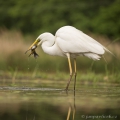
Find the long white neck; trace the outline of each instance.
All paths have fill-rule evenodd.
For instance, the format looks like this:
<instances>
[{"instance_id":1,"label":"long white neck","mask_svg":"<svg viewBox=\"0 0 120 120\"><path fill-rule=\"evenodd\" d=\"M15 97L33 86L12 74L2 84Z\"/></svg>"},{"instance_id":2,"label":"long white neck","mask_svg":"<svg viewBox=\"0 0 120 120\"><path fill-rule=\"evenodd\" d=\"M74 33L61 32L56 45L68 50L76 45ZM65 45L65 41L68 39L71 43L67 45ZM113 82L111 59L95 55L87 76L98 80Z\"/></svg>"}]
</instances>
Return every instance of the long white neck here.
<instances>
[{"instance_id":1,"label":"long white neck","mask_svg":"<svg viewBox=\"0 0 120 120\"><path fill-rule=\"evenodd\" d=\"M44 33L40 35L40 39L42 40L42 45L41 45L44 52L50 55L54 55L63 56L63 53L62 52L57 45L55 39L57 38L55 36L50 33Z\"/></svg>"}]
</instances>

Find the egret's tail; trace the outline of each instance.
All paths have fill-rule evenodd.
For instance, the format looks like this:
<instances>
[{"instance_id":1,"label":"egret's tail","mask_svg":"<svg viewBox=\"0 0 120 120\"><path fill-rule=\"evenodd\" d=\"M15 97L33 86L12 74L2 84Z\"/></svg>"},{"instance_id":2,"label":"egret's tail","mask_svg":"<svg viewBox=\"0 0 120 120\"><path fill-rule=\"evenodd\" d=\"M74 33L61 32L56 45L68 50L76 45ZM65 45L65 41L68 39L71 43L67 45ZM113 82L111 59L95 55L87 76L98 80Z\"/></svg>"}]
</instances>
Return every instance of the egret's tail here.
<instances>
[{"instance_id":1,"label":"egret's tail","mask_svg":"<svg viewBox=\"0 0 120 120\"><path fill-rule=\"evenodd\" d=\"M101 56L97 54L93 53L86 53L83 55L91 59L96 60L100 60Z\"/></svg>"},{"instance_id":2,"label":"egret's tail","mask_svg":"<svg viewBox=\"0 0 120 120\"><path fill-rule=\"evenodd\" d=\"M109 50L105 47L104 46L104 50L111 54L115 57L115 55Z\"/></svg>"},{"instance_id":3,"label":"egret's tail","mask_svg":"<svg viewBox=\"0 0 120 120\"><path fill-rule=\"evenodd\" d=\"M84 53L83 55L94 60L100 60L100 59L103 54L99 55L100 54L90 53ZM108 52L114 56L115 56L112 52L107 49L108 48L103 47L104 50Z\"/></svg>"}]
</instances>

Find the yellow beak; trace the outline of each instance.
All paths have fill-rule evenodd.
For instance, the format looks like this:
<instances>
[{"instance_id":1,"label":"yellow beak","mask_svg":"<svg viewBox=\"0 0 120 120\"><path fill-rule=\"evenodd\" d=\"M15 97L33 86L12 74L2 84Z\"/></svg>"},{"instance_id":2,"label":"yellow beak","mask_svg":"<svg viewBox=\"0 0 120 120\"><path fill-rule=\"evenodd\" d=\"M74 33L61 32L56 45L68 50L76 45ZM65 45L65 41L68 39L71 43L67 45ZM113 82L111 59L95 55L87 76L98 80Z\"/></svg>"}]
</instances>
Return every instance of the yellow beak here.
<instances>
[{"instance_id":1,"label":"yellow beak","mask_svg":"<svg viewBox=\"0 0 120 120\"><path fill-rule=\"evenodd\" d=\"M28 50L32 49L33 46L37 46L39 41L38 40L34 40L36 41L30 46Z\"/></svg>"},{"instance_id":2,"label":"yellow beak","mask_svg":"<svg viewBox=\"0 0 120 120\"><path fill-rule=\"evenodd\" d=\"M26 54L29 50L36 49L38 45L39 41L37 40L35 40L35 41L28 49L25 53ZM35 46L34 48L32 47Z\"/></svg>"}]
</instances>

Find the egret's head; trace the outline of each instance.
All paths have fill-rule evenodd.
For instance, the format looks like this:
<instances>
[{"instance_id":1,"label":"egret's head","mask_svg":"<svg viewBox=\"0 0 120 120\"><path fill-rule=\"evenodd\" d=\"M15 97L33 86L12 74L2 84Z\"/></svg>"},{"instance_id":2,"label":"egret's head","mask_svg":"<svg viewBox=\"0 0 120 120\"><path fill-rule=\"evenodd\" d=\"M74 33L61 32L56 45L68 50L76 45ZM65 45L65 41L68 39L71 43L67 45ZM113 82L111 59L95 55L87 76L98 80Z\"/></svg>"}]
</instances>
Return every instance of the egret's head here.
<instances>
[{"instance_id":1,"label":"egret's head","mask_svg":"<svg viewBox=\"0 0 120 120\"><path fill-rule=\"evenodd\" d=\"M46 32L42 34L38 36L38 37L34 42L28 49L25 53L26 53L30 50L31 50L31 54L29 55L34 54L34 57L36 55L35 50L36 49L38 45L42 44L44 41L44 43L49 40L49 41L53 41L51 42L49 42L45 43L49 46L52 46L50 45L54 43L53 39L54 41L54 36L50 33Z\"/></svg>"}]
</instances>

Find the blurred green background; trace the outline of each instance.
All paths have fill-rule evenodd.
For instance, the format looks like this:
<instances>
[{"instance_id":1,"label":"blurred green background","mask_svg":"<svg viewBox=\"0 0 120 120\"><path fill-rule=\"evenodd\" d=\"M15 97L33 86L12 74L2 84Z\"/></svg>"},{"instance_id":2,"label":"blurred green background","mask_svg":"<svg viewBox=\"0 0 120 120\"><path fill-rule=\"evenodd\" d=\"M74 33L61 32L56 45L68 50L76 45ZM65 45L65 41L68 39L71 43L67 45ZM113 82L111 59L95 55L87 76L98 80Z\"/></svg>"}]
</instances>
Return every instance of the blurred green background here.
<instances>
[{"instance_id":1,"label":"blurred green background","mask_svg":"<svg viewBox=\"0 0 120 120\"><path fill-rule=\"evenodd\" d=\"M100 1L90 0L65 0L67 1L59 0L30 0L29 2L24 0L17 1L15 0L6 0L8 1L1 0L0 3L0 16L1 14L0 21L0 27L4 27L10 29L16 29L21 31L25 34L31 34L37 35L45 31L49 31L53 33L60 27L66 25L71 25L86 32L90 32L102 34L106 35L110 37L119 37L120 25L120 16L119 18L120 11L119 4L120 6L120 1L118 0L104 0Z\"/></svg>"},{"instance_id":2,"label":"blurred green background","mask_svg":"<svg viewBox=\"0 0 120 120\"><path fill-rule=\"evenodd\" d=\"M99 73L105 73L105 75L109 74L113 75L117 75L118 79L119 79L118 75L120 67L119 60L120 42L119 44L120 22L120 0L103 0L99 1L93 0L64 0L66 1L60 0L31 0L27 1L23 0L1 0L0 3L0 74L2 78L11 76L14 77L17 73L22 72L30 73L32 72L34 76L40 73L48 73L69 72L68 66L67 59L64 58L46 55L41 49L37 49L37 53L39 54L39 57L36 61L33 57L27 58L28 54L26 55L23 53L27 50L29 46L37 37L40 34L47 31L54 34L59 28L66 25L70 25L75 27L81 30L95 39L101 43L114 53L116 58L109 54L104 55L108 63L106 63L103 58L101 61L94 61L87 58L79 57L77 60L77 67L78 71L80 71L85 74L90 72Z\"/></svg>"}]
</instances>

